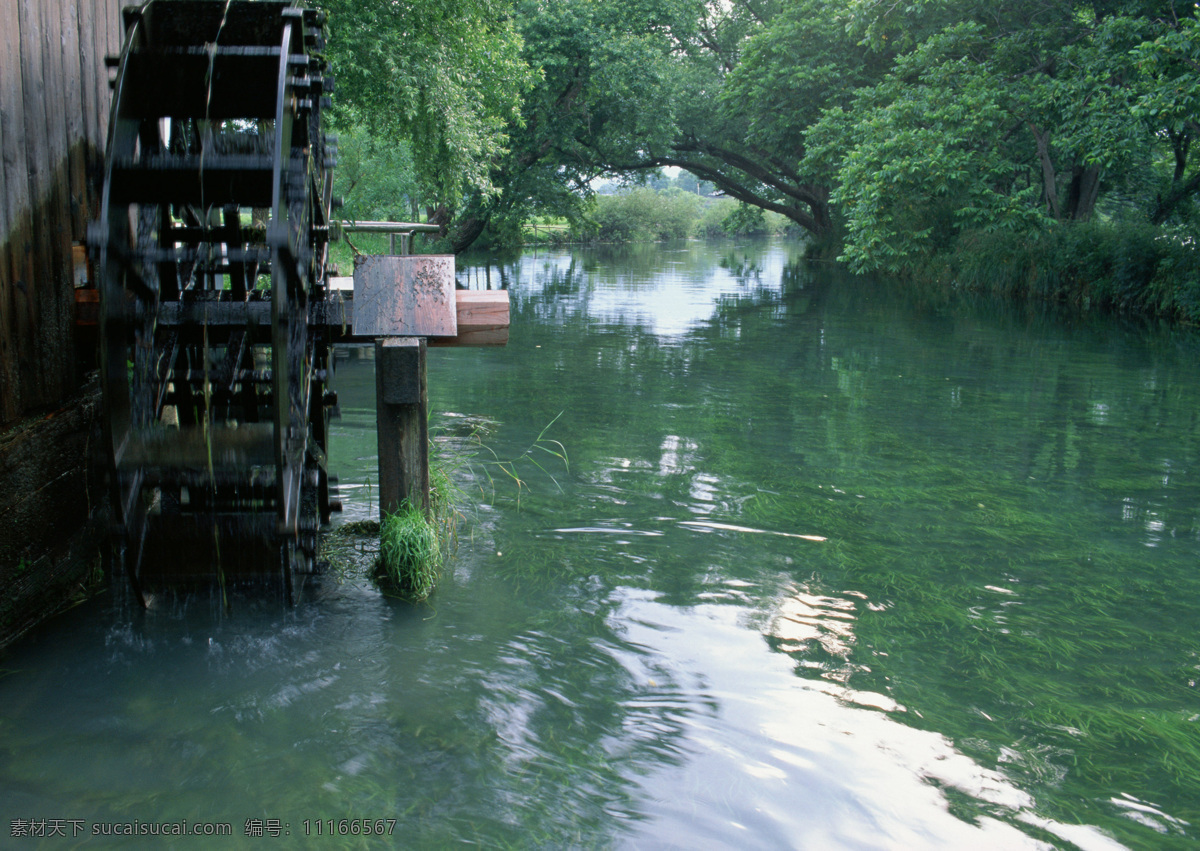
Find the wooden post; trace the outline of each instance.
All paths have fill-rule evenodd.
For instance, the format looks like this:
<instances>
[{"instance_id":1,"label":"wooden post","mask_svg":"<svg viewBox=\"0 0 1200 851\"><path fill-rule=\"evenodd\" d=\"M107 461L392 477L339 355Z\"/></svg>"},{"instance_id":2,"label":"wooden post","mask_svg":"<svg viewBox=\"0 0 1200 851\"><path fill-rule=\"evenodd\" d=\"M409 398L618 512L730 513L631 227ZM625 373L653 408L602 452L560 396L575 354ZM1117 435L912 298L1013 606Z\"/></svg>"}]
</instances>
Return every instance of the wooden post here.
<instances>
[{"instance_id":1,"label":"wooden post","mask_svg":"<svg viewBox=\"0 0 1200 851\"><path fill-rule=\"evenodd\" d=\"M468 293L455 291L453 256L423 255L419 256L361 256L356 258L351 309L354 336L375 336L379 481L381 518L397 510L406 501L428 513L430 498L426 360L428 337L449 345L503 345L507 340L509 313L507 293Z\"/></svg>"},{"instance_id":2,"label":"wooden post","mask_svg":"<svg viewBox=\"0 0 1200 851\"><path fill-rule=\"evenodd\" d=\"M428 408L426 368L426 342L424 338L404 337L388 337L376 341L377 432L379 465L380 516L397 511L405 500L428 513L429 504Z\"/></svg>"}]
</instances>

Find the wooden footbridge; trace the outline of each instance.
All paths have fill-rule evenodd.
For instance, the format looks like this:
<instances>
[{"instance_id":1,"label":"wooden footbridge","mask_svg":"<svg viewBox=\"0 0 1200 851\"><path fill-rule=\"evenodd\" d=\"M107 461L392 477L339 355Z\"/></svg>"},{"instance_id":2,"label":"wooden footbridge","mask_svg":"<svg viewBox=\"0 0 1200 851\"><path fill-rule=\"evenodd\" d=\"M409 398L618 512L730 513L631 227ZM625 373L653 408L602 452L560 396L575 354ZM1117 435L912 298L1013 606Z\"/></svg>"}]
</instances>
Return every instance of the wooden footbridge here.
<instances>
[{"instance_id":1,"label":"wooden footbridge","mask_svg":"<svg viewBox=\"0 0 1200 851\"><path fill-rule=\"evenodd\" d=\"M376 341L381 510L394 509L402 500L428 505L426 357L428 345L503 345L507 338L508 293L456 291L452 256L360 256L350 285L333 277L328 248L343 227L408 233L431 228L429 224L339 223L333 216L332 178L337 142L322 131L333 83L324 59L324 14L281 0L154 0L125 11L125 39L116 70L100 216L87 234L98 286L77 291L81 320L97 327L113 537L136 594L158 583L273 574L286 581L315 564L320 528L338 506L328 459L329 419L335 409L330 348L341 342Z\"/></svg>"}]
</instances>

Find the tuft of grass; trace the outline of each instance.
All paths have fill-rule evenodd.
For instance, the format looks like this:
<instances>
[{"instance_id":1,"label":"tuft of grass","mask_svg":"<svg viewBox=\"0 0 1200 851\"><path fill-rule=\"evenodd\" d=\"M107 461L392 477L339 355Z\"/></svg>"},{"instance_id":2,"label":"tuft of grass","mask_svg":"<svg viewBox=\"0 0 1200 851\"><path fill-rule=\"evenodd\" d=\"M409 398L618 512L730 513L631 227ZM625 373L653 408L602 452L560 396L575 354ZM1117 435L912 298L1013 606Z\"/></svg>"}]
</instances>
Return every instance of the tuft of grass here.
<instances>
[{"instance_id":1,"label":"tuft of grass","mask_svg":"<svg viewBox=\"0 0 1200 851\"><path fill-rule=\"evenodd\" d=\"M444 557L442 542L434 524L420 508L406 502L397 511L384 517L380 524L380 553L373 575L376 584L386 593L408 600L418 602L426 600L436 587Z\"/></svg>"},{"instance_id":2,"label":"tuft of grass","mask_svg":"<svg viewBox=\"0 0 1200 851\"><path fill-rule=\"evenodd\" d=\"M479 437L475 436L476 447L491 456L480 462L482 472L492 490L492 498L495 499L495 478L490 470L496 469L516 485L517 503L519 508L521 494L527 485L520 475L518 469L525 461L531 464L550 479L561 493L562 487L558 481L539 460L541 453L553 457L562 463L565 470L569 471L569 460L565 446L559 441L546 437L546 433L564 413L560 411L539 433L534 440L519 457L511 460L504 460L498 457L494 451L480 442Z\"/></svg>"},{"instance_id":3,"label":"tuft of grass","mask_svg":"<svg viewBox=\"0 0 1200 851\"><path fill-rule=\"evenodd\" d=\"M559 485L535 455L546 454L568 465L565 446L545 436L558 415L540 433L520 457L504 461L480 442L486 429L475 423L464 434L444 436L431 442L430 504L428 513L407 502L380 522L363 520L342 524L326 535L323 548L329 566L343 580L367 573L384 594L413 602L422 602L430 596L437 586L443 566L458 545L458 524L466 519L460 506L468 501L460 480L484 481L495 493L495 478L492 471L497 468L517 485L517 501L526 484L520 477L517 466L529 462ZM492 458L480 462L475 454L482 449Z\"/></svg>"}]
</instances>

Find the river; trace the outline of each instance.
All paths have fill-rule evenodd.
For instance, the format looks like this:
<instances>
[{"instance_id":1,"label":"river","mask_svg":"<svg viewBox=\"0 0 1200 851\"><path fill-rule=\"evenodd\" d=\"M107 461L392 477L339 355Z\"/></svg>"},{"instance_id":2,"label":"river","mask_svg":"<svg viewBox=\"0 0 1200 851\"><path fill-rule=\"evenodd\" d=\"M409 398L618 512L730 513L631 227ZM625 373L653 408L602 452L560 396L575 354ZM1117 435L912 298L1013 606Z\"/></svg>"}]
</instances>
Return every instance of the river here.
<instances>
[{"instance_id":1,"label":"river","mask_svg":"<svg viewBox=\"0 0 1200 851\"><path fill-rule=\"evenodd\" d=\"M770 241L542 252L491 267L459 265L462 283L510 289L513 327L507 348L430 350L429 381L434 442L459 491L457 545L434 597L418 606L383 597L362 574L371 553L342 555L287 608L269 595L161 597L143 614L109 593L58 616L0 655L0 846L18 848L131 847L116 831L228 831L220 841L177 836L155 847L360 847L865 849L1194 848L1200 835L1200 343L1194 333L989 304L947 303L803 263L799 246ZM343 413L331 437L331 466L341 477L345 523L374 515L374 380L369 348L342 351L335 380Z\"/></svg>"}]
</instances>

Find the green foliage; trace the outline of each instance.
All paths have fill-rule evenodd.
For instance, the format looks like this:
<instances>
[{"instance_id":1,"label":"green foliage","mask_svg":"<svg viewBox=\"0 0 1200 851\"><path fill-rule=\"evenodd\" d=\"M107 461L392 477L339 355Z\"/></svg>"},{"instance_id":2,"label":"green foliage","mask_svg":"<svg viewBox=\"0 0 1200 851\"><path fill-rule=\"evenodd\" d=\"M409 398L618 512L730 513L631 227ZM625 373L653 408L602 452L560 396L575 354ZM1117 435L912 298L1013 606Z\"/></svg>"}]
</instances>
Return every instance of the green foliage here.
<instances>
[{"instance_id":1,"label":"green foliage","mask_svg":"<svg viewBox=\"0 0 1200 851\"><path fill-rule=\"evenodd\" d=\"M435 591L444 565L457 544L458 526L467 497L460 482L473 481L496 496L496 477L515 486L517 505L528 485L524 476L529 466L546 477L557 487L558 483L543 461L548 457L570 469L566 449L561 443L545 435L558 419L556 415L520 455L510 460L501 458L482 442L495 422L471 422L462 433L438 435L431 443L430 504L428 513L405 501L396 512L386 515L381 522L367 519L339 525L324 541L323 550L334 572L344 577L366 572L385 594L412 602L424 601Z\"/></svg>"},{"instance_id":2,"label":"green foliage","mask_svg":"<svg viewBox=\"0 0 1200 851\"><path fill-rule=\"evenodd\" d=\"M521 238L523 245L548 245L559 246L568 244L576 240L569 224L561 219L559 220L538 221L524 225Z\"/></svg>"},{"instance_id":3,"label":"green foliage","mask_svg":"<svg viewBox=\"0 0 1200 851\"><path fill-rule=\"evenodd\" d=\"M694 227L694 235L703 238L713 238L725 236L727 232L724 226L725 222L733 213L736 209L738 202L728 198L716 198L705 204Z\"/></svg>"},{"instance_id":4,"label":"green foliage","mask_svg":"<svg viewBox=\"0 0 1200 851\"><path fill-rule=\"evenodd\" d=\"M538 215L565 219L576 237L625 242L776 228L749 208L781 216L813 236L821 253L838 254L855 270L910 276L947 263L987 234L1045 245L1043 235L1062 225L1102 219L1196 234L1200 170L1193 151L1200 136L1200 31L1194 5L1115 0L1098 5L1090 2L939 0L887 5L870 0L781 0L708 4L690 0L642 0L634 5L565 0L439 0L431 6L324 0L331 13L331 50L339 78L338 112L352 211L403 208L420 194L450 228L450 248L460 252L481 237L489 247L523 244L525 223ZM687 191L706 183L748 207L726 217L683 198L666 203L642 189L588 203L596 177L645 174L651 187L664 188L666 168L684 170L669 182ZM1103 302L1133 302L1118 292Z\"/></svg>"},{"instance_id":5,"label":"green foliage","mask_svg":"<svg viewBox=\"0 0 1200 851\"><path fill-rule=\"evenodd\" d=\"M804 158L807 129L828 109L849 104L857 87L871 80L882 60L868 49L843 19L843 9L820 0L802 0L779 4L778 14L751 30L751 34L719 94L718 105L729 121L739 119L745 122L748 142L763 150L788 153L795 162Z\"/></svg>"},{"instance_id":6,"label":"green foliage","mask_svg":"<svg viewBox=\"0 0 1200 851\"><path fill-rule=\"evenodd\" d=\"M1063 302L1081 306L1160 316L1193 324L1200 323L1200 255L1195 238L1181 230L1165 230L1146 223L1114 223L1108 222L1055 227L1030 235L978 232L964 235L950 272L956 286L1011 297Z\"/></svg>"},{"instance_id":7,"label":"green foliage","mask_svg":"<svg viewBox=\"0 0 1200 851\"><path fill-rule=\"evenodd\" d=\"M449 451L435 440L431 448L429 512L423 512L406 501L398 511L385 517L378 525L379 554L372 577L386 593L414 602L424 601L435 589L444 563L456 545L458 521L462 518L458 505L464 497L454 479L469 462L467 454Z\"/></svg>"},{"instance_id":8,"label":"green foliage","mask_svg":"<svg viewBox=\"0 0 1200 851\"><path fill-rule=\"evenodd\" d=\"M657 191L647 187L638 187L614 194L595 196L593 211L588 221L574 229L572 235L576 240L615 243L651 242L694 237L757 236L784 232L789 224L785 217L727 198L704 198L676 189Z\"/></svg>"},{"instance_id":9,"label":"green foliage","mask_svg":"<svg viewBox=\"0 0 1200 851\"><path fill-rule=\"evenodd\" d=\"M673 176L661 171L645 175L645 185L657 191L666 191L674 189L699 195L711 195L715 190L714 184L701 180L689 172L680 170Z\"/></svg>"},{"instance_id":10,"label":"green foliage","mask_svg":"<svg viewBox=\"0 0 1200 851\"><path fill-rule=\"evenodd\" d=\"M781 214L826 241L845 223L842 256L856 270L912 275L937 256L953 254L965 233L1037 234L1054 222L1086 222L1097 216L1191 223L1200 172L1188 159L1197 125L1193 100L1200 102L1200 45L1192 6L1163 15L1157 5L1123 1L1104 5L1019 0L1001 7L971 0L886 4L857 0L786 0L754 6L736 3L720 7L655 6L658 12L677 16L668 31L676 47L668 54L643 54L653 97L621 101L618 112L629 120L573 131L572 158L617 170L678 165L716 183L733 198ZM611 108L606 91L597 91L587 99L589 111ZM673 89L670 106L660 105L662 87Z\"/></svg>"},{"instance_id":11,"label":"green foliage","mask_svg":"<svg viewBox=\"0 0 1200 851\"><path fill-rule=\"evenodd\" d=\"M1035 0L995 7L956 0L911 7L902 29L893 9L879 13L865 3L856 5L855 25L889 65L873 80L863 81L847 105L827 111L809 129L809 170L832 175L833 200L841 205L848 224L843 256L856 270L910 274L924 267L932 256L955 251L958 235L978 231L1038 234L1052 222L1085 222L1098 210L1127 219L1146 216L1163 223L1196 187L1183 182L1192 127L1173 108L1187 109L1188 73L1175 57L1193 43L1191 19L1166 19L1128 3L1100 12L1081 2L1048 6Z\"/></svg>"},{"instance_id":12,"label":"green foliage","mask_svg":"<svg viewBox=\"0 0 1200 851\"><path fill-rule=\"evenodd\" d=\"M1130 54L1136 70L1150 83L1140 91L1134 108L1137 115L1172 134L1194 133L1194 123L1200 111L1200 23L1194 18L1182 18L1175 27L1146 27L1139 42Z\"/></svg>"},{"instance_id":13,"label":"green foliage","mask_svg":"<svg viewBox=\"0 0 1200 851\"><path fill-rule=\"evenodd\" d=\"M456 482L470 456L435 440L431 445L430 484L430 508L426 514L406 501L399 510L382 521L361 520L340 524L324 539L322 548L332 570L342 578L354 575L369 574L378 587L388 595L415 602L423 601L435 590L441 570L457 544L458 522L463 518L460 507L465 497Z\"/></svg>"},{"instance_id":14,"label":"green foliage","mask_svg":"<svg viewBox=\"0 0 1200 851\"><path fill-rule=\"evenodd\" d=\"M511 4L502 0L428 0L419 4L396 3L385 0L320 0L319 6L329 12L329 52L338 83L334 109L353 109L356 120L364 121L379 138L411 143L418 178L432 197L451 204L468 191L493 192L489 165L508 148L507 124L518 119L521 97L535 77L520 55L522 43L511 16Z\"/></svg>"},{"instance_id":15,"label":"green foliage","mask_svg":"<svg viewBox=\"0 0 1200 851\"><path fill-rule=\"evenodd\" d=\"M334 194L343 199L342 218L365 221L412 220L415 207L423 197L410 142L405 139L379 135L349 106L340 111L333 125L338 137L338 166L334 171Z\"/></svg>"},{"instance_id":16,"label":"green foliage","mask_svg":"<svg viewBox=\"0 0 1200 851\"><path fill-rule=\"evenodd\" d=\"M760 208L743 203L739 203L725 217L721 223L722 230L729 235L746 235L751 236L768 234L768 227L764 211Z\"/></svg>"},{"instance_id":17,"label":"green foliage","mask_svg":"<svg viewBox=\"0 0 1200 851\"><path fill-rule=\"evenodd\" d=\"M671 32L690 17L688 2L613 4L571 0L519 0L513 20L522 40L522 61L536 76L535 84L524 96L519 116L511 116L504 131L510 141L507 151L490 160L489 182L496 192L475 191L453 210L452 243L455 251L462 251L482 236L494 244L519 240L522 223L535 215L552 215L582 226L592 181L616 162L636 161L647 143L670 135L675 104L669 59L674 45Z\"/></svg>"},{"instance_id":18,"label":"green foliage","mask_svg":"<svg viewBox=\"0 0 1200 851\"><path fill-rule=\"evenodd\" d=\"M621 194L598 196L592 218L595 227L594 238L602 242L627 242L654 241L686 238L691 235L702 201L697 196L679 191L660 193L646 187L640 187Z\"/></svg>"}]
</instances>

